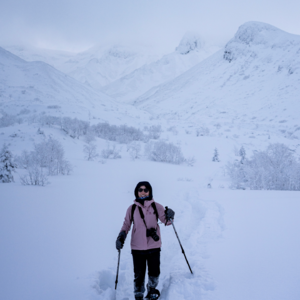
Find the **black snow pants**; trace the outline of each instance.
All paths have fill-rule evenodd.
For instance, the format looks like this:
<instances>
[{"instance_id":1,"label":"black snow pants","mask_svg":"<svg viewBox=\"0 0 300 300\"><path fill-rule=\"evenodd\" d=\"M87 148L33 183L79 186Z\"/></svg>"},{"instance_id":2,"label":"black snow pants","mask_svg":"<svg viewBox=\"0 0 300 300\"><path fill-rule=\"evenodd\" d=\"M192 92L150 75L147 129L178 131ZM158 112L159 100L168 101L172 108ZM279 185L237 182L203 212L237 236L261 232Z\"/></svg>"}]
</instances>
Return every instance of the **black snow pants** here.
<instances>
[{"instance_id":1,"label":"black snow pants","mask_svg":"<svg viewBox=\"0 0 300 300\"><path fill-rule=\"evenodd\" d=\"M134 269L134 293L136 297L143 297L145 290L145 285L144 287L145 280L146 266L148 266L148 282L147 286L148 292L150 288L156 288L159 279L160 271L160 247L155 249L143 250L132 250L133 261Z\"/></svg>"}]
</instances>

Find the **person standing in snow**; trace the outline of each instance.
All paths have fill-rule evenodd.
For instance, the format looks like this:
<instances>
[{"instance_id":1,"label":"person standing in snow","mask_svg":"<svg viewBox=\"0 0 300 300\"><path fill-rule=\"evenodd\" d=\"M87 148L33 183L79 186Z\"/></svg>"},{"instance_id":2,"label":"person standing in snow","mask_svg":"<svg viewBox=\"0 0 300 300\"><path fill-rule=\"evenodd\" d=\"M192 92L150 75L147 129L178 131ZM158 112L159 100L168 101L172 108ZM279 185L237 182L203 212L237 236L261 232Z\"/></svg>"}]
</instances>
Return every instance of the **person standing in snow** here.
<instances>
[{"instance_id":1,"label":"person standing in snow","mask_svg":"<svg viewBox=\"0 0 300 300\"><path fill-rule=\"evenodd\" d=\"M171 209L164 210L164 208L161 204L154 202L151 184L147 181L143 181L138 183L134 191L135 198L134 204L130 205L127 210L124 222L116 241L116 246L117 250L122 249L127 235L131 227L131 223L133 223L133 227L131 237L131 245L134 269L134 292L136 300L142 300L144 295L145 290L144 281L145 283L146 263L148 266L148 273L147 294L146 299L156 300L161 295L156 288L157 287L160 273L160 262L161 240L160 228L158 224L158 219L167 226L171 224L171 219L174 219L175 212Z\"/></svg>"}]
</instances>

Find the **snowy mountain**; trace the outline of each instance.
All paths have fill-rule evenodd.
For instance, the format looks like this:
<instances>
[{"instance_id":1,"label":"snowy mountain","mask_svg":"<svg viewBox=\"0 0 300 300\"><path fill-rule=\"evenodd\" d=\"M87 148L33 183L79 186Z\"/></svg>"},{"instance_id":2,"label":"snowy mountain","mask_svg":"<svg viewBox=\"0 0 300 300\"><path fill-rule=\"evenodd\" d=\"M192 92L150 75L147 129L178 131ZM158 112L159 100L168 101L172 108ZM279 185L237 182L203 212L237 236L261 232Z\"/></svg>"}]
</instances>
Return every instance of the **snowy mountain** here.
<instances>
[{"instance_id":1,"label":"snowy mountain","mask_svg":"<svg viewBox=\"0 0 300 300\"><path fill-rule=\"evenodd\" d=\"M81 82L96 89L98 89L114 81L147 63L154 61L158 56L152 53L149 49L142 47L137 47L117 45L115 45L108 47L101 47L97 46L78 54L77 55L60 66L59 69L69 75Z\"/></svg>"},{"instance_id":2,"label":"snowy mountain","mask_svg":"<svg viewBox=\"0 0 300 300\"><path fill-rule=\"evenodd\" d=\"M206 46L200 37L196 34L188 32L182 39L180 43L174 52L163 56L162 58L149 64L146 64L130 73L107 85L102 90L103 92L121 101L131 101L144 93L153 87L175 78L200 62L219 49L219 48L212 46Z\"/></svg>"},{"instance_id":3,"label":"snowy mountain","mask_svg":"<svg viewBox=\"0 0 300 300\"><path fill-rule=\"evenodd\" d=\"M58 50L45 49L32 46L24 45L2 45L1 47L24 60L29 62L36 61L41 61L46 63L54 67L59 70L60 66L64 64L67 61L73 58L77 54L73 52L62 51Z\"/></svg>"},{"instance_id":4,"label":"snowy mountain","mask_svg":"<svg viewBox=\"0 0 300 300\"><path fill-rule=\"evenodd\" d=\"M134 104L155 114L159 113L163 118L188 120L193 122L197 122L205 120L213 122L220 120L247 122L264 122L272 126L285 123L291 125L299 124L300 98L300 36L287 33L270 25L257 22L248 22L240 27L232 40L230 40L224 48L175 79L152 89L137 99Z\"/></svg>"},{"instance_id":5,"label":"snowy mountain","mask_svg":"<svg viewBox=\"0 0 300 300\"><path fill-rule=\"evenodd\" d=\"M41 49L30 47L9 46L4 48L27 61L35 61L37 60L45 62L51 65L82 83L88 86L99 90L104 86L128 74L144 65L152 62L158 59L160 56L152 50L143 46L131 45L128 46L116 44L115 45L105 46L95 46L83 52L77 53Z\"/></svg>"},{"instance_id":6,"label":"snowy mountain","mask_svg":"<svg viewBox=\"0 0 300 300\"><path fill-rule=\"evenodd\" d=\"M68 114L74 116L80 116L81 119L86 119L90 114L96 118L102 118L106 120L118 119L127 115L127 108L117 103L111 98L84 85L49 65L41 61L28 62L1 48L0 49L0 92L1 107L5 112L15 114L24 108L34 109L38 112L47 111L52 114ZM133 108L130 112L134 112ZM139 111L138 115L142 114Z\"/></svg>"}]
</instances>

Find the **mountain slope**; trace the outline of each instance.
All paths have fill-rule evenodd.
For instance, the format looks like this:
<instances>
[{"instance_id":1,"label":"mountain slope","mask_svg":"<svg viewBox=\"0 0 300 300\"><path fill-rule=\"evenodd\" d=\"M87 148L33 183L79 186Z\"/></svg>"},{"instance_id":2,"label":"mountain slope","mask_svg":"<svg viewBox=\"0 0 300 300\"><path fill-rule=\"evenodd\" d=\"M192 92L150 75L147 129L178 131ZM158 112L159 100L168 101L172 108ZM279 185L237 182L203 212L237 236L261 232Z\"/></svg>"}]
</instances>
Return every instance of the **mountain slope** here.
<instances>
[{"instance_id":1,"label":"mountain slope","mask_svg":"<svg viewBox=\"0 0 300 300\"><path fill-rule=\"evenodd\" d=\"M282 123L290 121L295 124L299 121L300 99L300 36L289 34L270 25L257 22L248 22L241 26L232 40L221 50L182 75L167 83L152 89L137 99L134 104L154 113L159 111L162 116L172 119L183 119L193 121L198 121L207 118L214 121L217 119L238 120L242 122L256 119L260 121Z\"/></svg>"},{"instance_id":2,"label":"mountain slope","mask_svg":"<svg viewBox=\"0 0 300 300\"><path fill-rule=\"evenodd\" d=\"M143 47L139 47L115 45L110 47L94 47L84 52L78 54L73 58L67 61L59 67L60 70L71 76L81 82L96 89L99 89L140 67L145 64L157 59L157 55L153 54L147 49Z\"/></svg>"},{"instance_id":3,"label":"mountain slope","mask_svg":"<svg viewBox=\"0 0 300 300\"><path fill-rule=\"evenodd\" d=\"M6 49L11 52L27 61L35 61L37 60L45 62L51 65L57 69L90 87L99 90L104 86L112 82L142 66L153 61L157 60L160 56L148 48L140 46L132 45L127 46L116 44L115 45L105 46L95 46L79 53L75 53L60 51L34 48L32 47L7 46Z\"/></svg>"},{"instance_id":4,"label":"mountain slope","mask_svg":"<svg viewBox=\"0 0 300 300\"><path fill-rule=\"evenodd\" d=\"M211 46L206 46L198 35L191 33L187 33L183 38L174 52L164 56L160 59L149 64L146 64L130 73L107 85L102 90L103 92L121 101L130 101L141 95L153 87L175 78L177 76L183 73L219 49Z\"/></svg>"},{"instance_id":5,"label":"mountain slope","mask_svg":"<svg viewBox=\"0 0 300 300\"><path fill-rule=\"evenodd\" d=\"M95 117L107 120L117 119L126 114L126 108L121 105L115 103L113 99L99 92L96 92L63 73L55 69L51 66L42 62L27 62L0 47L0 107L7 112L14 114L24 108L30 108L39 112L44 111L50 108L56 108L57 110L51 110L52 115L55 111L59 114L64 113L86 119L90 113ZM130 110L134 114L134 108Z\"/></svg>"},{"instance_id":6,"label":"mountain slope","mask_svg":"<svg viewBox=\"0 0 300 300\"><path fill-rule=\"evenodd\" d=\"M35 61L41 61L46 63L54 67L59 70L62 64L76 56L77 53L64 51L47 49L38 48L33 46L23 45L6 45L1 47L26 61L30 62Z\"/></svg>"}]
</instances>

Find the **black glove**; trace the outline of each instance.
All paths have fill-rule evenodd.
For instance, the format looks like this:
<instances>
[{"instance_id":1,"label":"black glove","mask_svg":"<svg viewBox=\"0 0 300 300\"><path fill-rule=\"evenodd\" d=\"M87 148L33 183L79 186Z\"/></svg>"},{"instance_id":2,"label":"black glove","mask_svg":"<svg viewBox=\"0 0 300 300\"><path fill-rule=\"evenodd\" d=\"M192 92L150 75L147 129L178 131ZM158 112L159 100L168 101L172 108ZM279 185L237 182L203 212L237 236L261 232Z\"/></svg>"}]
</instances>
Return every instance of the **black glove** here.
<instances>
[{"instance_id":1,"label":"black glove","mask_svg":"<svg viewBox=\"0 0 300 300\"><path fill-rule=\"evenodd\" d=\"M125 231L121 231L123 232L120 232L117 238L116 243L116 249L118 250L122 249L127 235Z\"/></svg>"},{"instance_id":2,"label":"black glove","mask_svg":"<svg viewBox=\"0 0 300 300\"><path fill-rule=\"evenodd\" d=\"M165 215L168 222L170 219L174 219L175 213L172 209L168 208L166 208L165 213Z\"/></svg>"}]
</instances>

